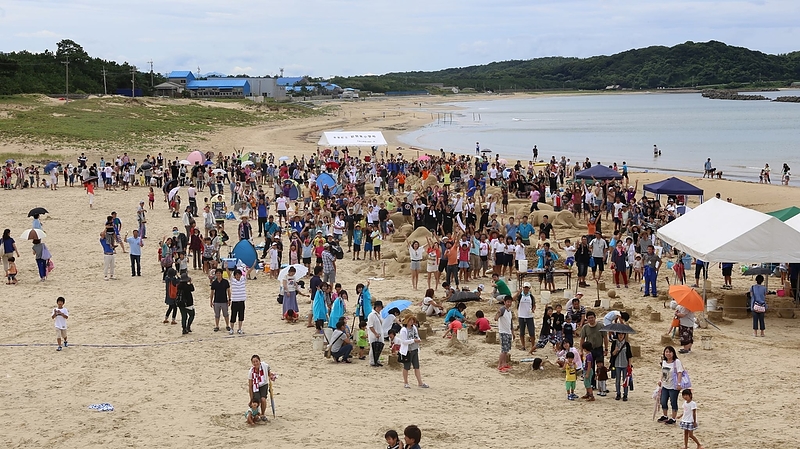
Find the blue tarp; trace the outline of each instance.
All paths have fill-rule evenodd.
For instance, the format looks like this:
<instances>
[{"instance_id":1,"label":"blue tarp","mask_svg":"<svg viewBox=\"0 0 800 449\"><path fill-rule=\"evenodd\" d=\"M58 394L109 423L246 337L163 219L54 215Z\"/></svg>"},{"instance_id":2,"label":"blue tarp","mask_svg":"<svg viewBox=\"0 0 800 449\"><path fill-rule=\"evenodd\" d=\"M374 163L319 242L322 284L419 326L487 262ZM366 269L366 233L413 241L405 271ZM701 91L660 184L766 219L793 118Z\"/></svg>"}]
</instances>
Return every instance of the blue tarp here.
<instances>
[{"instance_id":1,"label":"blue tarp","mask_svg":"<svg viewBox=\"0 0 800 449\"><path fill-rule=\"evenodd\" d=\"M624 178L620 173L606 166L600 165L595 165L588 169L577 172L575 178L578 179L583 179L610 180L614 179L616 180Z\"/></svg>"}]
</instances>

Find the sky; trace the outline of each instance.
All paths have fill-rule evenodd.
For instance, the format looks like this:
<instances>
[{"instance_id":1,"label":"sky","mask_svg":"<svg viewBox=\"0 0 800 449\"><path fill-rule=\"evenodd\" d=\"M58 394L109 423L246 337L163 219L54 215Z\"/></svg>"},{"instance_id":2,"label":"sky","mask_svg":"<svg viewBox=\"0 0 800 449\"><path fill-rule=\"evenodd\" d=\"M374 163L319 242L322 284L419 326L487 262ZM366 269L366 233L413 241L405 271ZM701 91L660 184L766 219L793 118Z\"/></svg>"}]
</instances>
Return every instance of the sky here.
<instances>
[{"instance_id":1,"label":"sky","mask_svg":"<svg viewBox=\"0 0 800 449\"><path fill-rule=\"evenodd\" d=\"M430 70L484 64L495 61L553 56L589 57L655 45L671 46L688 41L700 42L713 40L774 54L800 50L800 0L713 1L709 0L447 0L435 2L419 0L396 2L381 0L228 1L216 0L141 0L123 3L117 0L5 0L0 3L0 52L55 50L57 41L69 38L83 47L90 56L130 63L147 70L152 59L156 73L183 70L257 76L276 75L282 67L286 76L328 77Z\"/></svg>"}]
</instances>

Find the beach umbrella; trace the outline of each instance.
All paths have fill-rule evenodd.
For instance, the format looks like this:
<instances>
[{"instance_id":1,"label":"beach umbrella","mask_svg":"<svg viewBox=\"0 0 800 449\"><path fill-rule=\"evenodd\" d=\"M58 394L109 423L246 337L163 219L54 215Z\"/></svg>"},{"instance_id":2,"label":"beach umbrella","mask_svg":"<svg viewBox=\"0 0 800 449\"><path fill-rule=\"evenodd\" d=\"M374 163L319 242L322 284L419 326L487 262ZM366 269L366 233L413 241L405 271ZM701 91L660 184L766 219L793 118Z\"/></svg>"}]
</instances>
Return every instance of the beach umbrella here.
<instances>
[{"instance_id":1,"label":"beach umbrella","mask_svg":"<svg viewBox=\"0 0 800 449\"><path fill-rule=\"evenodd\" d=\"M292 265L289 265L280 270L277 280L281 281L285 280L288 276L288 272L291 266L296 269L296 273L295 277L299 279L307 275L308 273L308 268L301 264L296 264Z\"/></svg>"},{"instance_id":2,"label":"beach umbrella","mask_svg":"<svg viewBox=\"0 0 800 449\"><path fill-rule=\"evenodd\" d=\"M180 189L180 186L177 186L170 190L168 196L168 200L171 202Z\"/></svg>"},{"instance_id":3,"label":"beach umbrella","mask_svg":"<svg viewBox=\"0 0 800 449\"><path fill-rule=\"evenodd\" d=\"M177 179L173 179L164 184L163 190L164 192L168 192L179 184Z\"/></svg>"},{"instance_id":4,"label":"beach umbrella","mask_svg":"<svg viewBox=\"0 0 800 449\"><path fill-rule=\"evenodd\" d=\"M152 168L152 166L150 163L146 162L144 163L142 163L140 167L141 170L148 170Z\"/></svg>"},{"instance_id":5,"label":"beach umbrella","mask_svg":"<svg viewBox=\"0 0 800 449\"><path fill-rule=\"evenodd\" d=\"M11 159L9 159L4 162L7 164L14 164L15 162L15 160Z\"/></svg>"},{"instance_id":6,"label":"beach umbrella","mask_svg":"<svg viewBox=\"0 0 800 449\"><path fill-rule=\"evenodd\" d=\"M497 163L506 165L508 162L507 160L503 158L499 158L498 160L497 158Z\"/></svg>"},{"instance_id":7,"label":"beach umbrella","mask_svg":"<svg viewBox=\"0 0 800 449\"><path fill-rule=\"evenodd\" d=\"M221 169L220 168L212 170L212 173L215 174L223 175L227 173L224 169Z\"/></svg>"},{"instance_id":8,"label":"beach umbrella","mask_svg":"<svg viewBox=\"0 0 800 449\"><path fill-rule=\"evenodd\" d=\"M704 310L704 305L703 298L692 288L686 285L671 285L669 289L669 295L674 298L677 304L682 306L692 312L699 312Z\"/></svg>"},{"instance_id":9,"label":"beach umbrella","mask_svg":"<svg viewBox=\"0 0 800 449\"><path fill-rule=\"evenodd\" d=\"M193 151L187 156L186 160L187 160L193 165L196 163L200 164L204 164L206 160L205 156L202 152L198 151Z\"/></svg>"},{"instance_id":10,"label":"beach umbrella","mask_svg":"<svg viewBox=\"0 0 800 449\"><path fill-rule=\"evenodd\" d=\"M24 240L28 240L41 239L47 237L43 230L39 229L28 229L22 233L20 238Z\"/></svg>"},{"instance_id":11,"label":"beach umbrella","mask_svg":"<svg viewBox=\"0 0 800 449\"><path fill-rule=\"evenodd\" d=\"M277 160L282 161L286 161L290 160L290 157L288 156L282 156Z\"/></svg>"},{"instance_id":12,"label":"beach umbrella","mask_svg":"<svg viewBox=\"0 0 800 449\"><path fill-rule=\"evenodd\" d=\"M54 168L58 165L58 162L51 161L45 166L44 171L46 173L48 173Z\"/></svg>"},{"instance_id":13,"label":"beach umbrella","mask_svg":"<svg viewBox=\"0 0 800 449\"><path fill-rule=\"evenodd\" d=\"M271 406L273 414L273 418L277 417L276 416L275 406L274 395L272 385L272 380L270 380L269 383L269 388L268 388L270 399Z\"/></svg>"},{"instance_id":14,"label":"beach umbrella","mask_svg":"<svg viewBox=\"0 0 800 449\"><path fill-rule=\"evenodd\" d=\"M204 164L202 165L210 166L208 165L213 165L214 163L214 162L210 160L206 160Z\"/></svg>"},{"instance_id":15,"label":"beach umbrella","mask_svg":"<svg viewBox=\"0 0 800 449\"><path fill-rule=\"evenodd\" d=\"M242 166L247 166L254 165L253 161L247 160L241 163Z\"/></svg>"},{"instance_id":16,"label":"beach umbrella","mask_svg":"<svg viewBox=\"0 0 800 449\"><path fill-rule=\"evenodd\" d=\"M388 317L389 310L396 308L401 311L402 311L410 307L413 303L409 300L395 300L384 306L384 308L381 312L382 319Z\"/></svg>"},{"instance_id":17,"label":"beach umbrella","mask_svg":"<svg viewBox=\"0 0 800 449\"><path fill-rule=\"evenodd\" d=\"M423 156L419 156L418 159L420 161L426 161L430 160L430 157L427 155L421 155Z\"/></svg>"},{"instance_id":18,"label":"beach umbrella","mask_svg":"<svg viewBox=\"0 0 800 449\"><path fill-rule=\"evenodd\" d=\"M490 153L493 151L491 150L487 148L488 149L485 149L481 150L481 153Z\"/></svg>"},{"instance_id":19,"label":"beach umbrella","mask_svg":"<svg viewBox=\"0 0 800 449\"><path fill-rule=\"evenodd\" d=\"M28 214L28 217L33 217L31 216L38 215L47 214L48 212L45 208L41 207L36 207L38 208L31 209Z\"/></svg>"},{"instance_id":20,"label":"beach umbrella","mask_svg":"<svg viewBox=\"0 0 800 449\"><path fill-rule=\"evenodd\" d=\"M98 177L96 176L90 176L86 178L84 178L83 183L85 184L93 182L98 180Z\"/></svg>"},{"instance_id":21,"label":"beach umbrella","mask_svg":"<svg viewBox=\"0 0 800 449\"><path fill-rule=\"evenodd\" d=\"M606 332L628 334L635 334L637 333L634 329L627 325L622 323L612 323L612 324L605 326L599 330L602 332Z\"/></svg>"},{"instance_id":22,"label":"beach umbrella","mask_svg":"<svg viewBox=\"0 0 800 449\"><path fill-rule=\"evenodd\" d=\"M452 302L454 303L461 302L480 301L481 298L475 293L471 292L462 291L458 291L451 296L446 302Z\"/></svg>"},{"instance_id":23,"label":"beach umbrella","mask_svg":"<svg viewBox=\"0 0 800 449\"><path fill-rule=\"evenodd\" d=\"M191 164L193 163L188 160L181 160L179 163L182 165L193 165Z\"/></svg>"},{"instance_id":24,"label":"beach umbrella","mask_svg":"<svg viewBox=\"0 0 800 449\"><path fill-rule=\"evenodd\" d=\"M340 167L339 163L334 161L331 161L326 163L326 167L329 169L335 170L339 168Z\"/></svg>"}]
</instances>

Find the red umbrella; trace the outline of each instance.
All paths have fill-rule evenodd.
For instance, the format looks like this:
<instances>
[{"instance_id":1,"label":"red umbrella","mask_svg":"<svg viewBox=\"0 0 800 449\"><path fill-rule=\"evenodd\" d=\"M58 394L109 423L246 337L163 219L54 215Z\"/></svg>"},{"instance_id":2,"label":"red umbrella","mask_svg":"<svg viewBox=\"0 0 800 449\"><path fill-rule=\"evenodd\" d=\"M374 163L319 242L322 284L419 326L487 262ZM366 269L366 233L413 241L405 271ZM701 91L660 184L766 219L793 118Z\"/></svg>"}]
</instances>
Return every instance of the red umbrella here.
<instances>
[{"instance_id":1,"label":"red umbrella","mask_svg":"<svg viewBox=\"0 0 800 449\"><path fill-rule=\"evenodd\" d=\"M335 170L339 168L339 163L334 161L330 161L326 163L326 166L327 168Z\"/></svg>"}]
</instances>

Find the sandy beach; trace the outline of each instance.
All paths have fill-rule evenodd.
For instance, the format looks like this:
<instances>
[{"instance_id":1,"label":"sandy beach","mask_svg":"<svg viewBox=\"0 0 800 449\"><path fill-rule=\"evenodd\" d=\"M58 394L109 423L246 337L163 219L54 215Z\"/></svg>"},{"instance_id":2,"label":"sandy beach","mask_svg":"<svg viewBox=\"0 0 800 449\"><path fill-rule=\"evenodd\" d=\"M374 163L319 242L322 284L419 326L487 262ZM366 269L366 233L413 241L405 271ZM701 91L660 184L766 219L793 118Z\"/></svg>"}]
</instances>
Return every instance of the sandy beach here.
<instances>
[{"instance_id":1,"label":"sandy beach","mask_svg":"<svg viewBox=\"0 0 800 449\"><path fill-rule=\"evenodd\" d=\"M431 321L436 334L421 344L421 373L431 389L404 389L399 368L370 368L365 361L337 365L312 348L312 328L281 322L277 282L264 275L247 283L248 301L243 337L213 331L213 313L208 304L209 288L200 271L193 271L197 309L193 334L181 335L180 327L161 323L165 308L156 241L179 224L157 192L155 209L148 214L148 235L142 255L142 277L130 277L128 254L116 254L117 280L103 282L99 237L105 217L116 210L126 231L134 229L136 206L147 197L144 187L112 192L98 190L91 211L83 187L61 187L56 191L33 189L0 192L4 207L0 227L10 228L19 248L19 286L1 285L3 306L0 312L0 446L12 448L173 447L384 448L384 432L416 423L422 430L421 447L527 448L533 446L583 445L591 440L594 447L617 445L636 448L682 447L682 430L654 422L652 394L660 374L661 336L668 330L671 313L658 298L642 298L638 286L616 293L632 318L632 345L640 347L641 357L634 357L635 389L626 403L615 401L612 394L591 403L565 400L564 373L553 364L555 357L549 349L539 350L546 369L532 372L530 364L516 363L528 354L513 348L514 369L506 376L496 371L499 346L472 334L465 346L441 338L444 326L438 318ZM719 328L697 329L693 353L681 357L692 378L700 423L696 434L706 448L789 448L800 435L795 415L800 393L793 383L800 366L800 339L797 319L778 318L778 306L767 312L767 338L752 338L751 319L727 319ZM188 143L192 149L229 153L235 148L287 156L313 153L321 130L382 130L392 148L399 146L396 136L427 124L439 101L452 102L452 98L419 97L346 103L327 115L242 128L227 128ZM399 297L421 302L426 282L421 274L420 291L412 291L407 264L389 258L379 262L353 261L347 252L338 269L337 281L355 298L355 284L371 279L372 297L386 303ZM800 204L800 190L793 187L683 177L705 190L706 199L718 193L738 204L765 212ZM274 386L277 418L250 429L242 416L247 409L247 373L252 355L257 353L279 376ZM46 283L39 282L29 243L16 239L32 222L25 214L35 205L49 209L42 222L56 268ZM70 348L56 353L51 312L59 295L67 299ZM733 273L733 291L723 291L720 268L710 267L711 298L745 294L753 279ZM37 145L5 142L1 151L39 153ZM577 228L555 227L559 240L585 233L585 221ZM387 239L383 251L408 256L405 244ZM480 309L493 318L496 305L468 303L468 318ZM640 184L665 178L657 173L637 173L630 176ZM115 412L95 412L86 407L103 401L113 404ZM65 147L54 153L75 164L76 150ZM713 350L702 350L699 337L711 335ZM311 311L308 299L300 296L301 316ZM528 201L512 200L510 211L526 205ZM596 298L596 290L583 289L587 301ZM650 321L651 312L661 312L661 322ZM90 163L99 160L100 153L88 152ZM659 292L667 289L662 274L658 282ZM418 152L405 149L404 157L415 158ZM185 157L163 150L167 158ZM542 306L535 313L538 331ZM553 303L566 301L554 293ZM772 277L770 290L780 283Z\"/></svg>"}]
</instances>

